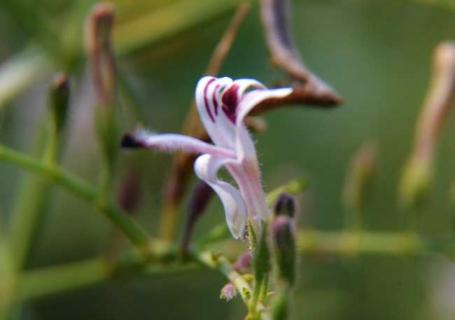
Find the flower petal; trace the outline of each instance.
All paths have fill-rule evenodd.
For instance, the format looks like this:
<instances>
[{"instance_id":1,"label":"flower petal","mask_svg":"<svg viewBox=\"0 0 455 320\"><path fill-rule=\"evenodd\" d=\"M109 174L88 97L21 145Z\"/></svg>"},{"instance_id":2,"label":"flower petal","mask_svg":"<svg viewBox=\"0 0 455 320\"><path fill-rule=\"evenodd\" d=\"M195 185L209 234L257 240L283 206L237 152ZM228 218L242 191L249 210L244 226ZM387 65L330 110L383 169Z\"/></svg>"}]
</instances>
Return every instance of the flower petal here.
<instances>
[{"instance_id":1,"label":"flower petal","mask_svg":"<svg viewBox=\"0 0 455 320\"><path fill-rule=\"evenodd\" d=\"M238 239L244 237L247 216L247 212L245 204L239 191L234 187L228 183L217 178L217 174L220 168L233 160L213 156L206 154L197 158L194 167L196 175L212 187L219 197L223 205L228 226L234 238Z\"/></svg>"},{"instance_id":2,"label":"flower petal","mask_svg":"<svg viewBox=\"0 0 455 320\"><path fill-rule=\"evenodd\" d=\"M204 153L214 155L220 157L233 159L236 155L231 150L213 145L188 136L177 134L156 134L140 129L124 136L121 143L122 147L127 148L140 148L155 149L160 151L171 152L185 151L191 153Z\"/></svg>"},{"instance_id":3,"label":"flower petal","mask_svg":"<svg viewBox=\"0 0 455 320\"><path fill-rule=\"evenodd\" d=\"M245 117L260 103L265 100L272 98L280 98L289 95L293 90L289 88L283 88L279 89L258 89L245 93L241 99L238 108L236 120L236 153L239 159L250 158L255 158L256 156L254 144L246 127L244 124Z\"/></svg>"},{"instance_id":4,"label":"flower petal","mask_svg":"<svg viewBox=\"0 0 455 320\"><path fill-rule=\"evenodd\" d=\"M233 149L235 145L235 127L233 122L231 122L222 110L223 104L222 106L221 95L225 88L231 84L234 81L228 77L218 78L207 76L199 80L196 89L196 105L202 122L209 136L215 144L226 148Z\"/></svg>"},{"instance_id":5,"label":"flower petal","mask_svg":"<svg viewBox=\"0 0 455 320\"><path fill-rule=\"evenodd\" d=\"M287 96L292 93L292 88L288 88L268 89L264 88L262 89L258 89L247 92L243 95L238 108L237 115L236 124L243 123L245 117L259 104L265 100L273 98L282 98Z\"/></svg>"}]
</instances>

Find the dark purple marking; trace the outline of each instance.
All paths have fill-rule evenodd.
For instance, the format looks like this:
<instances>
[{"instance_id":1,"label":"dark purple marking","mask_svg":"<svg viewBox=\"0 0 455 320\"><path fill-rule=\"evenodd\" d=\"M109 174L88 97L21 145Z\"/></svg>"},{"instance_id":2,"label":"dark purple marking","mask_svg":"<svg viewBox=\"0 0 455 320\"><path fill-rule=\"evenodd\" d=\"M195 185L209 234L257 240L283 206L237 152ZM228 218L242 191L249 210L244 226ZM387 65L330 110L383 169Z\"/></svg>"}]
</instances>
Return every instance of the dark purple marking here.
<instances>
[{"instance_id":1,"label":"dark purple marking","mask_svg":"<svg viewBox=\"0 0 455 320\"><path fill-rule=\"evenodd\" d=\"M222 96L223 110L228 118L232 121L231 122L235 123L236 118L236 114L238 103L238 92L239 86L236 84L232 84L223 94Z\"/></svg>"},{"instance_id":2,"label":"dark purple marking","mask_svg":"<svg viewBox=\"0 0 455 320\"><path fill-rule=\"evenodd\" d=\"M215 119L210 109L209 104L208 97L207 92L208 94L208 89L211 83L215 81L215 78L211 78L206 84L204 88L203 95L204 93L204 102L206 110L210 118L214 123L215 121Z\"/></svg>"},{"instance_id":3,"label":"dark purple marking","mask_svg":"<svg viewBox=\"0 0 455 320\"><path fill-rule=\"evenodd\" d=\"M124 148L132 149L139 148L145 148L146 146L143 142L139 141L131 134L125 134L122 138L121 143L121 147Z\"/></svg>"},{"instance_id":4,"label":"dark purple marking","mask_svg":"<svg viewBox=\"0 0 455 320\"><path fill-rule=\"evenodd\" d=\"M214 111L215 115L218 115L218 103L216 97L217 91L219 90L220 86L220 84L217 84L215 87L215 88L212 95L212 100L214 107Z\"/></svg>"}]
</instances>

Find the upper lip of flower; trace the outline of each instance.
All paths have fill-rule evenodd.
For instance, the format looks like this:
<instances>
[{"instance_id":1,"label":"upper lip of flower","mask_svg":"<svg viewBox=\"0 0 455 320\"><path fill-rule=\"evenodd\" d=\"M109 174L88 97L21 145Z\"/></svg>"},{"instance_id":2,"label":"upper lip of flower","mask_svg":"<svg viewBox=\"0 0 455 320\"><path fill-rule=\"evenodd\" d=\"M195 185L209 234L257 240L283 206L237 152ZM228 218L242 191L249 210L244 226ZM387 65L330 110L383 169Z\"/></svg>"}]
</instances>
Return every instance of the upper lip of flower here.
<instances>
[{"instance_id":1,"label":"upper lip of flower","mask_svg":"<svg viewBox=\"0 0 455 320\"><path fill-rule=\"evenodd\" d=\"M210 144L188 136L177 134L155 134L139 129L130 134L125 135L122 141L122 146L128 148L147 148L165 151L182 151L201 154L197 159L194 165L196 175L212 187L221 200L225 211L227 223L232 234L236 238L240 238L244 235L247 219L254 225L258 225L260 220L265 218L269 213L262 188L258 163L254 144L244 123L244 119L253 108L266 99L284 97L291 93L291 88L268 89L258 81L251 79L241 79L235 80L225 77L221 78L203 77L198 83L196 90L196 103L203 125L214 144ZM239 189L224 181L218 179L217 173L224 166L235 180Z\"/></svg>"}]
</instances>

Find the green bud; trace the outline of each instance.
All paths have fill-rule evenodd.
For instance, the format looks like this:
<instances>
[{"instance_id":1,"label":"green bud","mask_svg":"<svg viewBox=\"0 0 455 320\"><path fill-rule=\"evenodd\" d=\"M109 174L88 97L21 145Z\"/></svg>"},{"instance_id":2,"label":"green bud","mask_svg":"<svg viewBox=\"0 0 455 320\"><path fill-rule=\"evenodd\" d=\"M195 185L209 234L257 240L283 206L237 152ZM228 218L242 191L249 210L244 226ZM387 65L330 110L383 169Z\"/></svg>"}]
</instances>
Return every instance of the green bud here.
<instances>
[{"instance_id":1,"label":"green bud","mask_svg":"<svg viewBox=\"0 0 455 320\"><path fill-rule=\"evenodd\" d=\"M274 256L278 270L278 275L280 279L286 282L290 287L295 283L296 263L296 248L294 227L292 219L285 215L280 215L273 220L271 227L272 238L273 244Z\"/></svg>"},{"instance_id":2,"label":"green bud","mask_svg":"<svg viewBox=\"0 0 455 320\"><path fill-rule=\"evenodd\" d=\"M289 306L289 298L285 291L282 293L277 295L277 296L272 306L272 319L275 320L284 320L288 319L289 309L288 304Z\"/></svg>"},{"instance_id":3,"label":"green bud","mask_svg":"<svg viewBox=\"0 0 455 320\"><path fill-rule=\"evenodd\" d=\"M369 194L369 190L373 179L376 168L376 148L372 145L365 145L354 156L350 169L347 174L343 191L343 200L344 204L348 210L362 210L365 204Z\"/></svg>"},{"instance_id":4,"label":"green bud","mask_svg":"<svg viewBox=\"0 0 455 320\"><path fill-rule=\"evenodd\" d=\"M421 159L415 158L408 163L403 174L400 185L400 201L402 206L406 208L410 208L418 205L423 202L429 191L431 185L432 175L432 168L428 161L421 161Z\"/></svg>"},{"instance_id":5,"label":"green bud","mask_svg":"<svg viewBox=\"0 0 455 320\"><path fill-rule=\"evenodd\" d=\"M57 135L61 132L66 123L69 103L70 90L69 87L69 80L67 76L63 74L57 76L53 81L50 87L49 94L49 106L53 124Z\"/></svg>"},{"instance_id":6,"label":"green bud","mask_svg":"<svg viewBox=\"0 0 455 320\"><path fill-rule=\"evenodd\" d=\"M267 241L267 230L264 225L257 241L256 247L253 253L253 266L255 279L257 283L259 283L266 279L271 269L270 257L270 253Z\"/></svg>"}]
</instances>

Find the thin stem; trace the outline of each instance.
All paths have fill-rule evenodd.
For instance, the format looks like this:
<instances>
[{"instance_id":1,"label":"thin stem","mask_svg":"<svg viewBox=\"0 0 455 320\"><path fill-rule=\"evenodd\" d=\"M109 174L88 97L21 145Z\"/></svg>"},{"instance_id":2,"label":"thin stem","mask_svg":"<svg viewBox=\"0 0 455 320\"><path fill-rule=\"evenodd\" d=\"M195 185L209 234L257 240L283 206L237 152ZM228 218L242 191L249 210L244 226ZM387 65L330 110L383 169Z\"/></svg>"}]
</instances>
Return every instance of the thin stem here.
<instances>
[{"instance_id":1,"label":"thin stem","mask_svg":"<svg viewBox=\"0 0 455 320\"><path fill-rule=\"evenodd\" d=\"M85 201L94 205L100 213L104 214L113 224L117 226L132 243L141 250L146 250L149 238L146 232L132 219L118 208L107 202L98 202L98 190L89 184L56 166L45 165L33 158L0 145L0 161L14 165L26 170L40 175L49 179L53 182L61 186L76 196Z\"/></svg>"},{"instance_id":2,"label":"thin stem","mask_svg":"<svg viewBox=\"0 0 455 320\"><path fill-rule=\"evenodd\" d=\"M152 241L149 246L150 250L147 259L137 254L130 255L113 265L103 258L99 258L55 267L51 267L25 272L19 277L17 301L21 301L92 285L119 276L127 274L136 275L140 273L167 273L173 271L181 271L195 266L194 262L201 266L217 270L233 283L245 304L249 304L253 293L250 285L247 280L234 270L228 259L224 256L207 251L191 253L186 261L182 262L179 256L173 248L165 245L161 242ZM433 253L440 253L452 256L455 252L455 239L438 240L423 238L415 234L400 232L391 233L375 232L331 232L304 230L299 232L298 251L302 254L331 254L346 257L357 255L378 255L403 257L408 256L422 256Z\"/></svg>"},{"instance_id":3,"label":"thin stem","mask_svg":"<svg viewBox=\"0 0 455 320\"><path fill-rule=\"evenodd\" d=\"M454 244L453 239L449 240L427 240L414 233L402 232L393 233L360 231L350 232L330 232L306 230L299 232L297 242L298 252L308 254L318 254L323 253L344 256L365 255L414 256L424 255L433 252L435 252L452 255L455 242Z\"/></svg>"},{"instance_id":4,"label":"thin stem","mask_svg":"<svg viewBox=\"0 0 455 320\"><path fill-rule=\"evenodd\" d=\"M54 266L40 270L23 273L18 280L16 301L22 301L52 294L57 292L60 293L65 291L72 290L92 285L108 279L110 274L109 268L103 259L94 259L61 266Z\"/></svg>"},{"instance_id":5,"label":"thin stem","mask_svg":"<svg viewBox=\"0 0 455 320\"><path fill-rule=\"evenodd\" d=\"M6 319L11 309L14 292L14 285L15 277L14 262L10 253L9 246L3 232L2 226L0 224L0 320Z\"/></svg>"}]
</instances>

